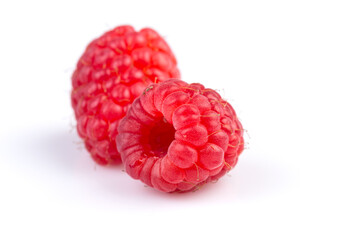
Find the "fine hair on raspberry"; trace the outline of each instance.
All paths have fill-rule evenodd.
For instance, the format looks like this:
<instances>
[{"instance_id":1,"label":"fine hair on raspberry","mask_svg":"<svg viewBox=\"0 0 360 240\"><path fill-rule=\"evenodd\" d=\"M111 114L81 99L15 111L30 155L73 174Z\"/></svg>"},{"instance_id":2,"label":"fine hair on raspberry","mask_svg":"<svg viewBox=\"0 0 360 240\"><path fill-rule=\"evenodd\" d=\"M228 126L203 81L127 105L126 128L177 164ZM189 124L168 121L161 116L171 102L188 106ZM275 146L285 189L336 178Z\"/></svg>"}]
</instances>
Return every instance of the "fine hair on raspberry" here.
<instances>
[{"instance_id":1,"label":"fine hair on raspberry","mask_svg":"<svg viewBox=\"0 0 360 240\"><path fill-rule=\"evenodd\" d=\"M77 129L79 136L85 141L85 146L95 161L102 165L121 163L121 158L116 148L115 138L117 134L117 127L119 122L124 116L132 101L141 94L150 83L163 81L169 78L179 77L176 59L170 48L163 38L155 31L148 27L136 32L132 26L119 26L97 38L90 43L78 61L77 66L72 76L72 87L71 100L77 122Z\"/></svg>"},{"instance_id":2,"label":"fine hair on raspberry","mask_svg":"<svg viewBox=\"0 0 360 240\"><path fill-rule=\"evenodd\" d=\"M219 95L215 90L209 89L198 83L189 84L177 79L171 79L161 83L149 85L144 91L132 104L125 117L120 121L118 129L118 136L116 137L117 147L123 161L127 173L134 179L139 179L147 185L164 192L180 192L194 190L208 182L216 181L234 167L238 161L238 157L244 148L243 129L232 106Z\"/></svg>"}]
</instances>

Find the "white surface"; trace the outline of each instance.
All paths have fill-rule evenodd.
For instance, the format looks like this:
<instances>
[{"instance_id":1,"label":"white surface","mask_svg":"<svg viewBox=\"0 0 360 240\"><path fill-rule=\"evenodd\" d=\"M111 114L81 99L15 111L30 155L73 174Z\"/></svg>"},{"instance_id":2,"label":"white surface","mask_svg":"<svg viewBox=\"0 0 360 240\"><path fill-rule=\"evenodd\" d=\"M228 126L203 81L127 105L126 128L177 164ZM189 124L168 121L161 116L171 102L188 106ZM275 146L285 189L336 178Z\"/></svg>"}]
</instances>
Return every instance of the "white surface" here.
<instances>
[{"instance_id":1,"label":"white surface","mask_svg":"<svg viewBox=\"0 0 360 240\"><path fill-rule=\"evenodd\" d=\"M359 98L360 62L360 1L312 1L178 1L96 1L77 2L71 1L1 1L0 6L0 110L0 239L9 239L359 239L360 127ZM241 156L236 168L216 184L211 184L194 193L182 194L165 194L157 192L130 178L123 172L121 167L107 168L96 166L82 146L74 128L74 120L69 98L71 74L78 58L89 41L111 28L123 24L133 24L137 29L147 26L152 27L164 36L176 54L184 81L201 82L210 87L218 89L234 106L251 137L249 147Z\"/></svg>"}]
</instances>

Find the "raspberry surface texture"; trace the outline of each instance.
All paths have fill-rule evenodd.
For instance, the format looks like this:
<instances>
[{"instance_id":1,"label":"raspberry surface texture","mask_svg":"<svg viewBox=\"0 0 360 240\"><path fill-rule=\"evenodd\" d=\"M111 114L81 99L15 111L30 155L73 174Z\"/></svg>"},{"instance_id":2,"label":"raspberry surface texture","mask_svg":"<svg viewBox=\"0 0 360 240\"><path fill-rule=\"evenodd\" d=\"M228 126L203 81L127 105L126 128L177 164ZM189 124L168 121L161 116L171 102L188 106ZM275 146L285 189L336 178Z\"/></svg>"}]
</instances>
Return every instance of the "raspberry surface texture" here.
<instances>
[{"instance_id":1,"label":"raspberry surface texture","mask_svg":"<svg viewBox=\"0 0 360 240\"><path fill-rule=\"evenodd\" d=\"M136 32L132 26L119 26L94 40L89 44L77 63L77 67L72 76L72 87L71 99L77 122L77 130L79 135L84 141L87 149L97 163L104 165L121 163L121 158L116 148L115 138L118 134L117 129L118 122L123 118L134 99L141 94L150 83L163 81L169 78L179 77L179 73L174 55L165 40L156 32L148 27Z\"/></svg>"},{"instance_id":2,"label":"raspberry surface texture","mask_svg":"<svg viewBox=\"0 0 360 240\"><path fill-rule=\"evenodd\" d=\"M197 83L189 84L177 79L171 79L161 83L149 85L144 91L132 104L126 115L121 121L118 129L117 146L123 160L126 172L135 179L139 179L144 183L163 192L178 192L194 190L205 183L217 180L236 165L238 157L244 148L243 129L232 106L215 91Z\"/></svg>"}]
</instances>

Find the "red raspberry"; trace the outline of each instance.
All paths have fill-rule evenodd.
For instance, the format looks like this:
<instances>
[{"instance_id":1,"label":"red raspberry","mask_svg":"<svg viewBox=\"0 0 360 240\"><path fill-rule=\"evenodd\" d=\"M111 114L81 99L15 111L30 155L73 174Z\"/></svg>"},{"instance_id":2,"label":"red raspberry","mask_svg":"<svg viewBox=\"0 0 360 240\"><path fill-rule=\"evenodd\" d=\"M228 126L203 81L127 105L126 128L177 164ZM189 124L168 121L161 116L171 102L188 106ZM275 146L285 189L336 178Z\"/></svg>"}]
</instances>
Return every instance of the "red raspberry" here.
<instances>
[{"instance_id":1,"label":"red raspberry","mask_svg":"<svg viewBox=\"0 0 360 240\"><path fill-rule=\"evenodd\" d=\"M119 121L125 114L130 104L145 88L149 83L160 82L166 79L179 76L176 60L167 43L153 29L145 28L137 32L130 26L120 26L104 34L90 43L77 63L77 67L73 74L72 79L73 90L71 96L72 104L77 121L77 129L80 137L84 139L86 147L96 162L100 164L114 164L122 162L120 156L116 149L115 138L117 134L117 125Z\"/></svg>"},{"instance_id":2,"label":"red raspberry","mask_svg":"<svg viewBox=\"0 0 360 240\"><path fill-rule=\"evenodd\" d=\"M125 117L121 121L118 128L117 145L125 166L126 172L132 177L141 181L150 186L164 192L185 191L191 190L207 182L217 180L237 164L238 157L244 148L243 127L237 118L234 110L230 104L221 98L217 92L211 89L206 89L203 85L196 83L190 85L180 80L173 79L157 84L152 84L146 88L142 95L133 102Z\"/></svg>"}]
</instances>

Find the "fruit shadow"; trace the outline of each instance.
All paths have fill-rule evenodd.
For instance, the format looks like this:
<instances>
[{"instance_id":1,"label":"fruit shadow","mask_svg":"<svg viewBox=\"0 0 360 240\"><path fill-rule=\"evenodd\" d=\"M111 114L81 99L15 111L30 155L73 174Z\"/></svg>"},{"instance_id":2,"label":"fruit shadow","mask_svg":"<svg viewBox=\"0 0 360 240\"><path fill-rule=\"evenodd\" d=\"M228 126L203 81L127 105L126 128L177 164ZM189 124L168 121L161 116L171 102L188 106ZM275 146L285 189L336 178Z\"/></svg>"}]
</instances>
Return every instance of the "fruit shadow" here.
<instances>
[{"instance_id":1,"label":"fruit shadow","mask_svg":"<svg viewBox=\"0 0 360 240\"><path fill-rule=\"evenodd\" d=\"M72 184L65 179L71 179L77 183L96 191L100 188L107 192L109 187L121 195L122 190L125 192L132 190L127 188L127 184L122 184L129 178L124 171L122 165L112 166L102 166L95 163L86 149L84 145L83 140L79 138L75 130L62 127L57 128L41 129L32 129L15 138L12 145L18 144L29 158L23 160L20 164L30 171L34 171L40 174L45 172L55 176L60 179L64 178L64 184Z\"/></svg>"},{"instance_id":2,"label":"fruit shadow","mask_svg":"<svg viewBox=\"0 0 360 240\"><path fill-rule=\"evenodd\" d=\"M95 163L86 149L84 145L83 140L78 137L76 130L72 129L66 130L62 129L58 129L49 132L40 134L34 138L34 147L41 148L43 155L47 156L52 161L49 161L49 165L55 167L61 171L72 172L76 172L76 174L87 174L101 169L122 172L123 168L123 165L113 166L102 166Z\"/></svg>"}]
</instances>

